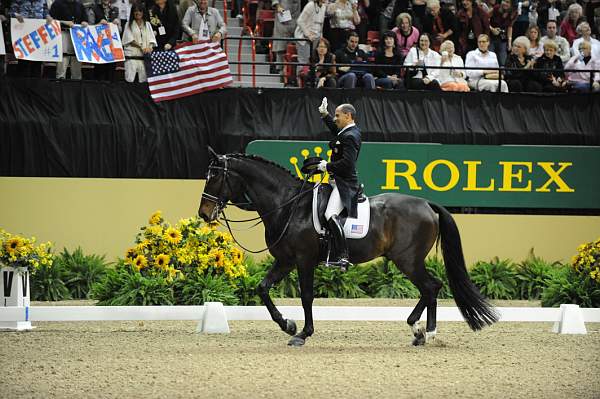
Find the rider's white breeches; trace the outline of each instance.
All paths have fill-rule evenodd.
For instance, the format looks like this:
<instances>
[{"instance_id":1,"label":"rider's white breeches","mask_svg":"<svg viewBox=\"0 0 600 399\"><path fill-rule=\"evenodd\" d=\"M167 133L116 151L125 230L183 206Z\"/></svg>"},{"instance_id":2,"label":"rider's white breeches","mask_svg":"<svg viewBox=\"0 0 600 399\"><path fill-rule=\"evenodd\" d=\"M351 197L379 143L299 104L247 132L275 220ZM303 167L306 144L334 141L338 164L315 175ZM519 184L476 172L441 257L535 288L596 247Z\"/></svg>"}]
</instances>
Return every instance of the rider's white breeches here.
<instances>
[{"instance_id":1,"label":"rider's white breeches","mask_svg":"<svg viewBox=\"0 0 600 399\"><path fill-rule=\"evenodd\" d=\"M337 215L344 209L339 192L337 186L334 181L329 181L333 189L329 199L327 207L325 213L325 217L328 221L332 216Z\"/></svg>"}]
</instances>

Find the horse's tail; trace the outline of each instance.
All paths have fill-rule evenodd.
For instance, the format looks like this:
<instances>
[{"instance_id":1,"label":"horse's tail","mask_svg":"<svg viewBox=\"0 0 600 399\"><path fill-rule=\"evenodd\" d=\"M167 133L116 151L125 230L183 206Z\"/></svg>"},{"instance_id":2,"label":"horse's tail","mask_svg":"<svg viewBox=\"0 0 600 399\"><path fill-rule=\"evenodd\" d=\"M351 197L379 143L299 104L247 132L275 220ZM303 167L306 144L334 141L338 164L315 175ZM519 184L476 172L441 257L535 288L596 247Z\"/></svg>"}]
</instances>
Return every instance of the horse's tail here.
<instances>
[{"instance_id":1,"label":"horse's tail","mask_svg":"<svg viewBox=\"0 0 600 399\"><path fill-rule=\"evenodd\" d=\"M457 226L451 214L443 207L433 203L429 202L429 206L439 215L439 237L441 237L441 242L443 257L450 288L453 294L456 303L468 325L474 330L478 330L499 320L499 316L492 306L473 283L470 279L467 271L463 254L460 236Z\"/></svg>"}]
</instances>

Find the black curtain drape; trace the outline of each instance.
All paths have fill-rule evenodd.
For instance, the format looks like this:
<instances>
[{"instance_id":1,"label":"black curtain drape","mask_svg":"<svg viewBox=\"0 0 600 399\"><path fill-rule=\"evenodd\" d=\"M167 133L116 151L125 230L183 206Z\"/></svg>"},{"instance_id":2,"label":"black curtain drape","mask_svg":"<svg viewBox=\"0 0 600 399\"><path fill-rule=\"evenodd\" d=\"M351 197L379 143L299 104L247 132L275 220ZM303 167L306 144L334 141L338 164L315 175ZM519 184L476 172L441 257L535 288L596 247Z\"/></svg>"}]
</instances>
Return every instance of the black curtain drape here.
<instances>
[{"instance_id":1,"label":"black curtain drape","mask_svg":"<svg viewBox=\"0 0 600 399\"><path fill-rule=\"evenodd\" d=\"M385 91L294 89L225 89L158 104L152 102L145 84L110 83L87 81L54 81L34 79L0 79L0 176L26 176L136 178L200 178L206 174L208 144L220 153L241 152L250 141L258 139L277 140L328 140L329 134L316 109L324 96L328 96L331 113L334 106L348 101L356 107L364 141L411 142L435 142L447 144L471 144L600 145L600 94L582 94L537 95L531 94L399 92Z\"/></svg>"}]
</instances>

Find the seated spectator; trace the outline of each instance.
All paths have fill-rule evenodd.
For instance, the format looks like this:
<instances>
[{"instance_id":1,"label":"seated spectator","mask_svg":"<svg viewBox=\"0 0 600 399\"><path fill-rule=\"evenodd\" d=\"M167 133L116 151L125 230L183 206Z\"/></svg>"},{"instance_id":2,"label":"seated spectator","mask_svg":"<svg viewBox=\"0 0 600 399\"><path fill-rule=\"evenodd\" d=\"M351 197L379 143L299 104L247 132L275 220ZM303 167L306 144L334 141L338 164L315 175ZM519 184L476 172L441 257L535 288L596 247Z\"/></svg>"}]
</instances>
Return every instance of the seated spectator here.
<instances>
[{"instance_id":1,"label":"seated spectator","mask_svg":"<svg viewBox=\"0 0 600 399\"><path fill-rule=\"evenodd\" d=\"M119 11L117 7L112 5L110 0L100 0L95 6L92 11L94 17L89 19L91 24L105 24L112 23L119 27L120 27ZM114 81L116 63L108 63L106 64L96 64L94 67L94 73L93 75L95 80L99 80Z\"/></svg>"},{"instance_id":2,"label":"seated spectator","mask_svg":"<svg viewBox=\"0 0 600 399\"><path fill-rule=\"evenodd\" d=\"M336 0L335 2L328 5L327 8L327 15L331 17L329 20L331 29L330 34L330 40L332 49L335 51L344 47L345 45L345 40L350 32L354 32L356 30L356 26L360 23L360 17L358 13L357 4L355 1L345 0Z\"/></svg>"},{"instance_id":3,"label":"seated spectator","mask_svg":"<svg viewBox=\"0 0 600 399\"><path fill-rule=\"evenodd\" d=\"M455 49L454 43L449 40L444 41L440 47L441 53L441 66L448 67L454 67L457 69L436 69L431 74L440 85L441 90L448 91L469 92L470 90L466 81L466 74L463 68L464 64L462 58L454 53Z\"/></svg>"},{"instance_id":4,"label":"seated spectator","mask_svg":"<svg viewBox=\"0 0 600 399\"><path fill-rule=\"evenodd\" d=\"M480 91L497 91L508 92L508 87L505 81L499 79L499 71L489 70L467 70L468 82L469 87L473 90ZM483 34L478 37L478 49L469 52L466 56L465 66L472 68L482 67L485 68L499 68L496 54L489 50L489 37ZM500 90L497 89L500 82Z\"/></svg>"},{"instance_id":5,"label":"seated spectator","mask_svg":"<svg viewBox=\"0 0 600 399\"><path fill-rule=\"evenodd\" d=\"M567 14L560 25L560 35L565 38L568 42L570 46L572 45L574 40L578 37L576 30L577 26L583 21L583 10L580 4L574 3L568 7Z\"/></svg>"},{"instance_id":6,"label":"seated spectator","mask_svg":"<svg viewBox=\"0 0 600 399\"><path fill-rule=\"evenodd\" d=\"M278 15L276 15L274 24L273 37L290 38L294 37L297 21L298 18L302 10L300 1L296 0L272 0L271 6L275 8ZM275 55L275 61L284 62L285 53L289 42L281 40L276 40L272 42L272 50ZM291 18L289 21L281 22L279 16L283 14L285 11L289 11ZM283 65L278 65L274 68L279 72L283 69Z\"/></svg>"},{"instance_id":7,"label":"seated spectator","mask_svg":"<svg viewBox=\"0 0 600 399\"><path fill-rule=\"evenodd\" d=\"M423 21L425 17L427 6L427 0L412 0L411 13L413 17L413 23L421 32L423 25Z\"/></svg>"},{"instance_id":8,"label":"seated spectator","mask_svg":"<svg viewBox=\"0 0 600 399\"><path fill-rule=\"evenodd\" d=\"M570 58L570 47L568 41L564 38L557 35L557 25L556 21L548 20L546 29L547 35L542 37L541 41L542 46L548 41L552 41L559 47L557 52L563 63L566 63Z\"/></svg>"},{"instance_id":9,"label":"seated spectator","mask_svg":"<svg viewBox=\"0 0 600 399\"><path fill-rule=\"evenodd\" d=\"M541 37L540 33L540 29L537 25L533 25L528 28L526 35L527 39L528 37L529 42L528 51L528 55L532 56L535 59L540 57L543 53L543 46L540 41Z\"/></svg>"},{"instance_id":10,"label":"seated spectator","mask_svg":"<svg viewBox=\"0 0 600 399\"><path fill-rule=\"evenodd\" d=\"M428 74L436 72L433 66L439 66L441 62L441 56L436 52L430 49L430 40L428 34L422 33L419 42L419 46L411 48L404 62L404 66L414 66L418 68L411 68L407 70L407 77L405 80L407 88L414 90L440 90L440 86L437 80Z\"/></svg>"},{"instance_id":11,"label":"seated spectator","mask_svg":"<svg viewBox=\"0 0 600 399\"><path fill-rule=\"evenodd\" d=\"M208 0L194 0L194 5L188 8L182 21L181 26L183 30L194 43L205 40L210 40L214 42L220 42L226 34L226 27L222 17L217 9L212 7L208 7Z\"/></svg>"},{"instance_id":12,"label":"seated spectator","mask_svg":"<svg viewBox=\"0 0 600 399\"><path fill-rule=\"evenodd\" d=\"M181 38L181 27L176 8L172 3L171 0L154 0L154 4L149 10L149 18L157 44L157 50L171 50L176 46L176 42Z\"/></svg>"},{"instance_id":13,"label":"seated spectator","mask_svg":"<svg viewBox=\"0 0 600 399\"><path fill-rule=\"evenodd\" d=\"M317 46L311 57L310 62L315 65L315 69L308 72L306 82L306 86L319 88L323 87L328 88L336 88L337 84L336 77L336 66L322 66L322 64L335 64L335 56L331 51L329 41L324 38L320 38Z\"/></svg>"},{"instance_id":14,"label":"seated spectator","mask_svg":"<svg viewBox=\"0 0 600 399\"><path fill-rule=\"evenodd\" d=\"M507 56L507 51L512 45L513 24L517 17L517 10L511 7L511 0L502 0L500 4L494 6L490 20L490 34L491 38L490 45L490 51L496 53L500 66L504 66Z\"/></svg>"},{"instance_id":15,"label":"seated spectator","mask_svg":"<svg viewBox=\"0 0 600 399\"><path fill-rule=\"evenodd\" d=\"M563 64L561 58L557 55L558 45L554 42L549 40L544 43L544 55L537 59L534 66L535 69L549 70L553 70L553 72L538 72L535 77L540 86L541 91L556 92L566 91L567 88L565 76L563 70Z\"/></svg>"},{"instance_id":16,"label":"seated spectator","mask_svg":"<svg viewBox=\"0 0 600 399\"><path fill-rule=\"evenodd\" d=\"M435 51L439 52L441 43L446 40L450 40L454 41L457 22L453 13L447 9L441 9L440 6L439 0L429 0L427 3L427 7L428 11L423 20L423 32L430 35L432 42L431 48Z\"/></svg>"},{"instance_id":17,"label":"seated spectator","mask_svg":"<svg viewBox=\"0 0 600 399\"><path fill-rule=\"evenodd\" d=\"M396 42L396 33L389 31L384 34L381 43L380 48L375 56L375 63L381 65L389 65L389 67L380 67L374 72L377 77L375 81L376 86L388 89L397 89L404 88L404 84L401 78L401 74L402 58L397 49Z\"/></svg>"},{"instance_id":18,"label":"seated spectator","mask_svg":"<svg viewBox=\"0 0 600 399\"><path fill-rule=\"evenodd\" d=\"M141 57L152 52L157 43L153 33L152 27L146 16L144 5L137 3L132 6L130 16L130 20L125 27L122 41L126 58L129 57ZM125 80L128 82L134 82L137 74L138 82L145 82L147 79L143 60L127 58L125 62Z\"/></svg>"},{"instance_id":19,"label":"seated spectator","mask_svg":"<svg viewBox=\"0 0 600 399\"><path fill-rule=\"evenodd\" d=\"M600 70L600 59L596 58L592 55L592 46L590 42L583 41L579 43L579 54L572 57L565 66L565 69L571 69L580 70L583 72L567 72L567 77L568 85L572 91L581 92L588 92L592 91L596 92L600 92L600 72L584 72L582 71Z\"/></svg>"},{"instance_id":20,"label":"seated spectator","mask_svg":"<svg viewBox=\"0 0 600 399\"><path fill-rule=\"evenodd\" d=\"M458 46L457 50L459 55L464 55L477 48L477 38L482 34L489 34L489 18L487 13L479 6L473 3L473 0L462 0L462 7L457 14L458 25L458 29L460 33L458 39Z\"/></svg>"},{"instance_id":21,"label":"seated spectator","mask_svg":"<svg viewBox=\"0 0 600 399\"><path fill-rule=\"evenodd\" d=\"M505 67L510 68L528 70L532 70L535 60L528 52L530 44L530 40L524 36L520 36L514 40L511 54L509 55ZM510 92L537 91L539 89L530 90L530 83L535 76L530 72L522 71L506 71L505 78Z\"/></svg>"},{"instance_id":22,"label":"seated spectator","mask_svg":"<svg viewBox=\"0 0 600 399\"><path fill-rule=\"evenodd\" d=\"M383 0L375 2L378 18L378 22L380 37L382 37L390 28L393 20L398 25L397 17L403 13L407 13L409 9L409 0ZM412 16L411 21L412 23Z\"/></svg>"},{"instance_id":23,"label":"seated spectator","mask_svg":"<svg viewBox=\"0 0 600 399\"><path fill-rule=\"evenodd\" d=\"M298 39L309 39L312 43L312 48L316 48L318 45L318 40L323 36L323 25L325 17L325 13L326 5L324 5L324 0L316 0L312 1L309 1L303 9L297 21L294 37ZM309 62L310 56L310 47L308 42L303 40L296 43L298 59L298 63L305 64ZM299 70L301 70L303 66L298 66Z\"/></svg>"},{"instance_id":24,"label":"seated spectator","mask_svg":"<svg viewBox=\"0 0 600 399\"><path fill-rule=\"evenodd\" d=\"M595 59L600 60L600 41L590 36L592 32L590 26L588 22L581 22L577 28L577 32L581 37L573 41L573 45L571 49L572 55L577 56L579 55L579 46L581 42L588 42L591 44L592 52L592 57Z\"/></svg>"},{"instance_id":25,"label":"seated spectator","mask_svg":"<svg viewBox=\"0 0 600 399\"><path fill-rule=\"evenodd\" d=\"M50 10L51 18L61 21L61 26L65 26L69 28L76 24L80 24L85 28L88 24L88 16L84 8L81 3L75 0L57 0L52 3ZM56 79L66 79L67 68L70 68L70 78L76 80L81 80L81 64L77 59L70 35L70 31L62 31L62 49L63 53L74 54L71 56L63 56L63 62L57 63L56 70Z\"/></svg>"},{"instance_id":26,"label":"seated spectator","mask_svg":"<svg viewBox=\"0 0 600 399\"><path fill-rule=\"evenodd\" d=\"M8 13L10 17L17 19L18 23L24 23L24 18L35 19L46 19L49 24L53 20L49 13L47 3L45 0L13 0ZM22 60L18 60L17 69L17 75L20 77L41 77L42 72L42 62ZM10 23L8 23L6 27L10 27ZM10 29L6 30L10 33Z\"/></svg>"},{"instance_id":27,"label":"seated spectator","mask_svg":"<svg viewBox=\"0 0 600 399\"><path fill-rule=\"evenodd\" d=\"M418 41L420 34L419 30L412 25L412 17L407 13L401 13L396 19L396 27L391 30L396 34L396 40L399 52L402 57L405 58L410 50ZM383 37L384 33L381 37Z\"/></svg>"},{"instance_id":28,"label":"seated spectator","mask_svg":"<svg viewBox=\"0 0 600 399\"><path fill-rule=\"evenodd\" d=\"M347 88L353 88L357 87L357 82L360 81L363 87L370 89L375 89L375 81L372 73L358 67L343 66L337 68L338 72L338 87ZM352 31L348 36L347 43L345 47L335 52L335 56L337 64L365 64L368 58L365 52L358 48L358 34Z\"/></svg>"}]
</instances>

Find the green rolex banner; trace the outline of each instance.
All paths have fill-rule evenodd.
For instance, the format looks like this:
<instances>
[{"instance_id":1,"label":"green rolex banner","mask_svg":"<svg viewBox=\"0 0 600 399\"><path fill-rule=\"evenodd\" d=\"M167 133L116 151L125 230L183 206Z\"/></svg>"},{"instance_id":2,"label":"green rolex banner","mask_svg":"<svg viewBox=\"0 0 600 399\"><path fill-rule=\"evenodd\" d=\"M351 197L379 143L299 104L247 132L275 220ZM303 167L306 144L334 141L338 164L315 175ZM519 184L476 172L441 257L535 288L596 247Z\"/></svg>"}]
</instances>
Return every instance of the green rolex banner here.
<instances>
[{"instance_id":1,"label":"green rolex banner","mask_svg":"<svg viewBox=\"0 0 600 399\"><path fill-rule=\"evenodd\" d=\"M542 208L600 209L600 147L566 146L493 146L363 142L358 162L358 173L368 195L390 192L403 193L425 198L446 206L461 207ZM262 156L290 169L293 174L303 178L301 169L304 158L316 156L329 160L330 152L326 142L292 141L252 141L245 152Z\"/></svg>"}]
</instances>

